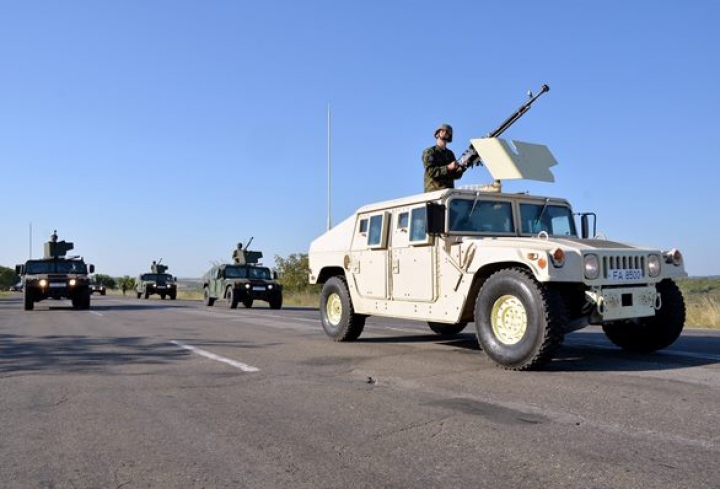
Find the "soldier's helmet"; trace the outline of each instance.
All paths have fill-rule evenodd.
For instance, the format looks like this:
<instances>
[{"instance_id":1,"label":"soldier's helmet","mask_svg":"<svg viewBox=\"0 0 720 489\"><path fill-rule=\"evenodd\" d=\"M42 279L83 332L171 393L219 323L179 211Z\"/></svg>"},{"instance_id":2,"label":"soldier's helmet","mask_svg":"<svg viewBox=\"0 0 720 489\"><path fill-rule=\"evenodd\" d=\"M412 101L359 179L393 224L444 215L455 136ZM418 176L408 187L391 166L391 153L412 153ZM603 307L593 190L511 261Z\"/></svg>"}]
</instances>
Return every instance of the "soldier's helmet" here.
<instances>
[{"instance_id":1,"label":"soldier's helmet","mask_svg":"<svg viewBox=\"0 0 720 489\"><path fill-rule=\"evenodd\" d=\"M437 138L440 131L440 130L444 130L448 132L449 137L448 142L452 142L453 131L452 127L448 124L441 124L436 130L433 137Z\"/></svg>"}]
</instances>

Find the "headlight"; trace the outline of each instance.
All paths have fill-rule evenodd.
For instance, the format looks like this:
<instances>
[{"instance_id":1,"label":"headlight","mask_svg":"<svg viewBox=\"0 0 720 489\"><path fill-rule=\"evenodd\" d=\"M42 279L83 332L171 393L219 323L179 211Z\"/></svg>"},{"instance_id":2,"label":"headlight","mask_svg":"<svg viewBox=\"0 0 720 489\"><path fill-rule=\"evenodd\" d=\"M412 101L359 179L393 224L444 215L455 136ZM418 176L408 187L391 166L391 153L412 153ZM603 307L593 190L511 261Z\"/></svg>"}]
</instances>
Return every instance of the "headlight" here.
<instances>
[{"instance_id":1,"label":"headlight","mask_svg":"<svg viewBox=\"0 0 720 489\"><path fill-rule=\"evenodd\" d=\"M41 279L39 282L39 286L42 287L48 286L47 285L47 281L45 279Z\"/></svg>"},{"instance_id":2,"label":"headlight","mask_svg":"<svg viewBox=\"0 0 720 489\"><path fill-rule=\"evenodd\" d=\"M586 278L592 280L596 279L599 275L600 270L599 263L599 259L597 255L593 254L586 254L584 257L584 273Z\"/></svg>"},{"instance_id":3,"label":"headlight","mask_svg":"<svg viewBox=\"0 0 720 489\"><path fill-rule=\"evenodd\" d=\"M76 284L76 279L70 279L69 281L69 285L71 286L75 286Z\"/></svg>"},{"instance_id":4,"label":"headlight","mask_svg":"<svg viewBox=\"0 0 720 489\"><path fill-rule=\"evenodd\" d=\"M660 274L661 270L661 265L659 256L655 254L651 254L648 258L648 273L650 277L656 277Z\"/></svg>"},{"instance_id":5,"label":"headlight","mask_svg":"<svg viewBox=\"0 0 720 489\"><path fill-rule=\"evenodd\" d=\"M245 288L249 290L251 287L252 286L248 283L249 284L245 284Z\"/></svg>"},{"instance_id":6,"label":"headlight","mask_svg":"<svg viewBox=\"0 0 720 489\"><path fill-rule=\"evenodd\" d=\"M272 284L268 284L267 288L269 289L267 290L271 290L273 289L273 285Z\"/></svg>"}]
</instances>

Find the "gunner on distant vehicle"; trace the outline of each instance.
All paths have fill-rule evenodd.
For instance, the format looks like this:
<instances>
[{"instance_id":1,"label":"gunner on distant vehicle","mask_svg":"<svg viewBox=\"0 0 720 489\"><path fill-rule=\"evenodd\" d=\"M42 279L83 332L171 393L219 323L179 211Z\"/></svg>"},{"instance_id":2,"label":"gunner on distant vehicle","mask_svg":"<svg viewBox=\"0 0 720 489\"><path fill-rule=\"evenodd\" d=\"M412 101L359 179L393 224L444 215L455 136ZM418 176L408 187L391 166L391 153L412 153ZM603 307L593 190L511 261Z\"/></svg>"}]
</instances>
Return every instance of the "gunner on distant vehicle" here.
<instances>
[{"instance_id":1,"label":"gunner on distant vehicle","mask_svg":"<svg viewBox=\"0 0 720 489\"><path fill-rule=\"evenodd\" d=\"M441 124L436 130L434 134L436 141L435 145L424 150L422 156L424 168L424 191L429 192L437 190L454 188L454 180L460 179L467 168L468 159L474 157L477 153L468 154L468 151L462 155L459 161L457 161L453 152L447 148L447 143L452 142L453 130L449 124Z\"/></svg>"}]
</instances>

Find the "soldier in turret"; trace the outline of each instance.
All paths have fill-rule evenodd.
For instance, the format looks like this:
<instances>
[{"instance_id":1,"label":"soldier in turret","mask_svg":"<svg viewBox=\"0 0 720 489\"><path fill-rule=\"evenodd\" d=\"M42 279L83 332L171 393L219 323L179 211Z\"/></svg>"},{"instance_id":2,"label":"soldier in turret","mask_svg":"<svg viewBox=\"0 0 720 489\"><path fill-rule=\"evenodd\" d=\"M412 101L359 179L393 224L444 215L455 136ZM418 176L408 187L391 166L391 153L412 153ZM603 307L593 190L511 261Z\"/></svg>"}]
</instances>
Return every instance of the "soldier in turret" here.
<instances>
[{"instance_id":1,"label":"soldier in turret","mask_svg":"<svg viewBox=\"0 0 720 489\"><path fill-rule=\"evenodd\" d=\"M236 249L234 250L232 254L232 258L234 263L239 264L244 263L244 256L243 249L242 251L243 246L241 242L239 242Z\"/></svg>"},{"instance_id":2,"label":"soldier in turret","mask_svg":"<svg viewBox=\"0 0 720 489\"><path fill-rule=\"evenodd\" d=\"M427 192L450 188L454 188L454 181L462 177L465 168L461 167L456 160L454 153L447 147L447 143L452 142L453 128L448 124L441 124L435 131L436 144L424 150L422 156L424 168L424 191Z\"/></svg>"}]
</instances>

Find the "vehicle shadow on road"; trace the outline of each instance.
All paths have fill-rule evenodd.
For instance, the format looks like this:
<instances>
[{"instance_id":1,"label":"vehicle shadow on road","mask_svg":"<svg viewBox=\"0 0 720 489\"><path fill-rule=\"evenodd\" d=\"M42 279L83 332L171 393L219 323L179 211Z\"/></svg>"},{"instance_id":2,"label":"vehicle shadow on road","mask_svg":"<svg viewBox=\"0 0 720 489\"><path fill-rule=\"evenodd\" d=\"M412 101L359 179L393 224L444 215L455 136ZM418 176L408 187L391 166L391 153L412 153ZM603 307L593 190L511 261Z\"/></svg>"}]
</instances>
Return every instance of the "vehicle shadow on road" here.
<instances>
[{"instance_id":1,"label":"vehicle shadow on road","mask_svg":"<svg viewBox=\"0 0 720 489\"><path fill-rule=\"evenodd\" d=\"M695 335L680 338L672 348L652 353L636 353L625 351L609 342L603 332L586 332L580 337L573 337L569 335L550 363L543 367L542 371L563 371L590 372L594 371L621 372L671 370L720 364L720 355L706 352L720 352L720 337L708 335ZM433 343L470 352L482 353L474 333L463 333L453 336L444 336L430 333L363 338L358 339L356 343L395 343L399 344L422 343Z\"/></svg>"},{"instance_id":2,"label":"vehicle shadow on road","mask_svg":"<svg viewBox=\"0 0 720 489\"><path fill-rule=\"evenodd\" d=\"M85 336L49 336L35 337L7 334L0 334L0 377L10 374L46 371L51 373L64 372L92 372L105 371L120 365L136 365L141 364L152 365L165 364L186 356L187 352L180 350L167 342L156 342L148 343L148 338L131 337L92 338Z\"/></svg>"}]
</instances>

